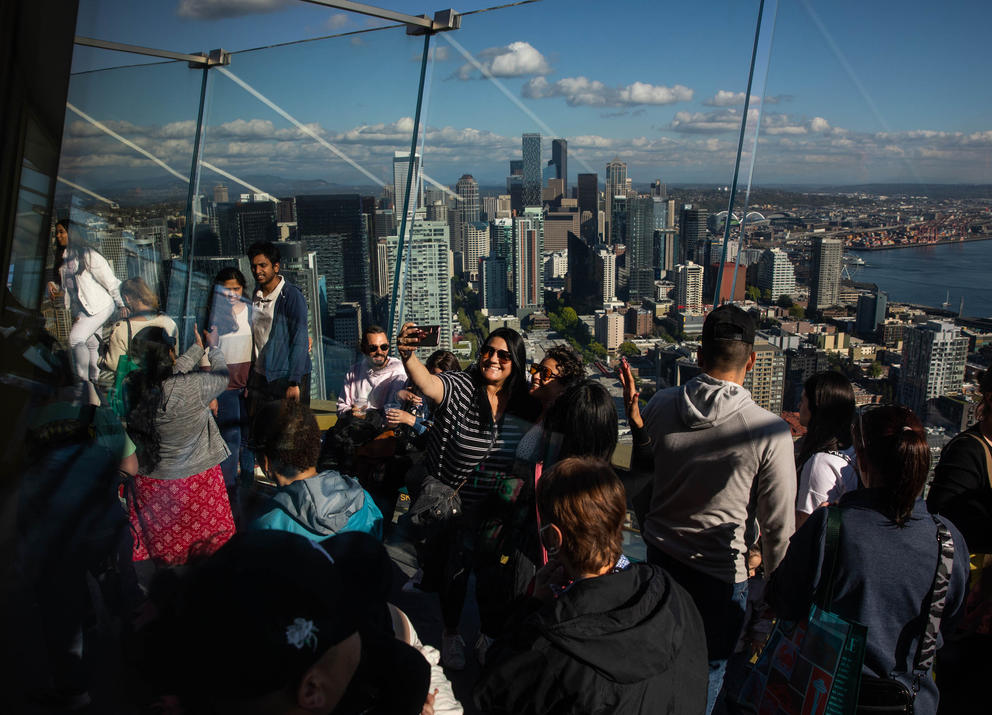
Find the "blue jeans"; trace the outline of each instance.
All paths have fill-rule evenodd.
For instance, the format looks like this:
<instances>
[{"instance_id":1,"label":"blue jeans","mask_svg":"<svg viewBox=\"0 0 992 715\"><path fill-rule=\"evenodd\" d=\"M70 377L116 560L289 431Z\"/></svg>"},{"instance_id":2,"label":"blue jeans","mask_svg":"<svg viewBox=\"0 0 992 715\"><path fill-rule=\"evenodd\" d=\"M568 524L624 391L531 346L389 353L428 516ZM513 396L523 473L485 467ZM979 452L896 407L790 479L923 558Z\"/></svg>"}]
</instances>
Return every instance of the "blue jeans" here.
<instances>
[{"instance_id":1,"label":"blue jeans","mask_svg":"<svg viewBox=\"0 0 992 715\"><path fill-rule=\"evenodd\" d=\"M248 426L248 413L243 390L228 389L218 397L218 409L216 421L222 436L231 454L220 464L231 503L232 509L237 519L240 500L239 493L241 488L251 483L254 471L254 454L247 448Z\"/></svg>"},{"instance_id":2,"label":"blue jeans","mask_svg":"<svg viewBox=\"0 0 992 715\"><path fill-rule=\"evenodd\" d=\"M709 666L707 704L707 715L712 713L718 701L727 667L727 663L732 653L744 624L748 587L748 581L737 583L726 582L703 573L665 554L648 544L647 560L664 568L691 596L702 618L706 636Z\"/></svg>"}]
</instances>

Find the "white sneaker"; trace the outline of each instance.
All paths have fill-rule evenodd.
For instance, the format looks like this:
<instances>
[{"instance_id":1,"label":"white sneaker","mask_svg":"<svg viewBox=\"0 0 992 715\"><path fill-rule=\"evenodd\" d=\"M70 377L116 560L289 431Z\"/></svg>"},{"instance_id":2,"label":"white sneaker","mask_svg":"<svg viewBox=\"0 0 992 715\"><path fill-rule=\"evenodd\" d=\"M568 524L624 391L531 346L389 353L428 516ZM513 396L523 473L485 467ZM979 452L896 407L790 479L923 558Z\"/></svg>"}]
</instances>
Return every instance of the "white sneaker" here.
<instances>
[{"instance_id":1,"label":"white sneaker","mask_svg":"<svg viewBox=\"0 0 992 715\"><path fill-rule=\"evenodd\" d=\"M466 664L465 645L463 638L459 634L451 635L442 634L441 663L443 667L453 670L460 671L464 669Z\"/></svg>"},{"instance_id":2,"label":"white sneaker","mask_svg":"<svg viewBox=\"0 0 992 715\"><path fill-rule=\"evenodd\" d=\"M494 639L480 632L479 636L474 647L477 660L480 665L485 665L486 657L488 651L494 640Z\"/></svg>"}]
</instances>

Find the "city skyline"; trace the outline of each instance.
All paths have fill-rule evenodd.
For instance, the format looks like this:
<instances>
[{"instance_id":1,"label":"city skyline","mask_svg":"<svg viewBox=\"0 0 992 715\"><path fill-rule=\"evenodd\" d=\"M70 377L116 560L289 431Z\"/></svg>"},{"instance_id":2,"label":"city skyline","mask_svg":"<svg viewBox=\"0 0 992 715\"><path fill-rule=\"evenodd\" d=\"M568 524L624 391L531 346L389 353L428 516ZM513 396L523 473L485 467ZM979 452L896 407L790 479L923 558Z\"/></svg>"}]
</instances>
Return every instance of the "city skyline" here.
<instances>
[{"instance_id":1,"label":"city skyline","mask_svg":"<svg viewBox=\"0 0 992 715\"><path fill-rule=\"evenodd\" d=\"M450 187L466 172L486 186L502 182L507 160L520 157L521 134L541 133L543 158L550 157L553 138L569 141L568 185L575 186L579 173L600 173L615 155L628 164L634 182L730 184L757 6L715 3L705 9L634 4L638 23L605 18L597 26L597 44L610 52L588 52L578 30L596 10L591 3L544 3L466 17L461 30L435 37L424 111L423 173ZM992 12L978 3L946 9L878 3L866 10L848 2L822 9L803 2L778 8L771 52L756 69L756 85L764 85L764 103L751 103L751 115L763 114L753 179L756 184L850 184L880 182L992 183L992 130L987 129L992 93L966 85L969 67L981 66L980 44L966 39ZM202 157L209 165L238 176L292 176L347 185L390 183L393 151L409 152L422 41L391 29L236 55L225 74L212 69ZM367 18L299 3L253 2L238 6L277 11L233 16L235 3L205 0L130 4L84 1L79 12L79 34L183 51L221 47L234 51L309 37L370 29ZM82 113L142 147L182 175L188 174L200 74L179 63L75 74L69 100ZM69 180L104 184L107 176L167 177L164 170L70 110L63 170ZM133 56L79 47L75 56L75 72L136 61ZM657 43L649 28L673 20L682 30ZM390 9L422 12L410 2L393 2ZM147 102L132 101L151 86L157 91ZM209 167L203 170L204 182L220 179ZM355 72L327 72L334 67L353 67Z\"/></svg>"}]
</instances>

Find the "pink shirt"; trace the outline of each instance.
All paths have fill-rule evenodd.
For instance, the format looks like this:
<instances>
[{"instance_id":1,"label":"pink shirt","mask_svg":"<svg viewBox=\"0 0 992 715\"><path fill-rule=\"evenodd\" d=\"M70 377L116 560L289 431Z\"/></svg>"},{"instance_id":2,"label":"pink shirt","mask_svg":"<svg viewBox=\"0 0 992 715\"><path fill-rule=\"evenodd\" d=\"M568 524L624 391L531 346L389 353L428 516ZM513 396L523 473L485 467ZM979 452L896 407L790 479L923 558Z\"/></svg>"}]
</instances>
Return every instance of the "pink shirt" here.
<instances>
[{"instance_id":1,"label":"pink shirt","mask_svg":"<svg viewBox=\"0 0 992 715\"><path fill-rule=\"evenodd\" d=\"M365 399L369 408L382 409L385 404L396 399L396 393L406 385L407 375L399 358L390 357L382 368L378 370L373 369L367 357L363 356L359 361L352 365L345 377L342 392L337 402L337 413L341 415L351 410L356 399Z\"/></svg>"}]
</instances>

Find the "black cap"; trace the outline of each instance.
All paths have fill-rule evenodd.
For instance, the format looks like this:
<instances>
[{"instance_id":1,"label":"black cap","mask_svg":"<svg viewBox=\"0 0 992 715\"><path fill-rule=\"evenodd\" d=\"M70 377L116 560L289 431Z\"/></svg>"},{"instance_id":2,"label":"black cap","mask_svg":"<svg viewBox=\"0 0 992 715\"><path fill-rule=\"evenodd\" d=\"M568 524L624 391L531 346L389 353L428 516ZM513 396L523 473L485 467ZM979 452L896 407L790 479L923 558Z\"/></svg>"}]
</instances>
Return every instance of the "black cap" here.
<instances>
[{"instance_id":1,"label":"black cap","mask_svg":"<svg viewBox=\"0 0 992 715\"><path fill-rule=\"evenodd\" d=\"M702 341L719 340L730 340L739 341L749 344L754 344L756 327L754 320L749 313L732 304L724 304L711 311L705 320L702 332Z\"/></svg>"}]
</instances>

